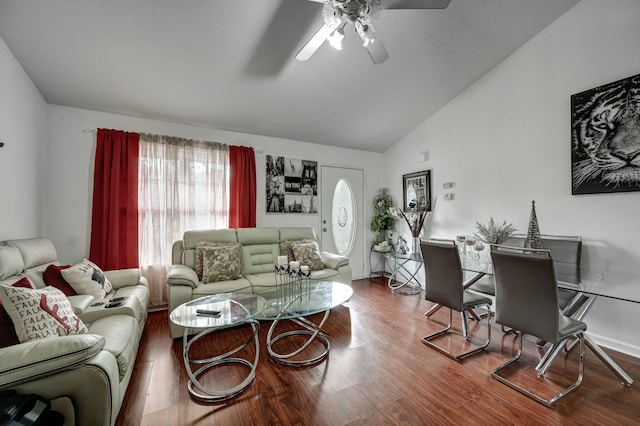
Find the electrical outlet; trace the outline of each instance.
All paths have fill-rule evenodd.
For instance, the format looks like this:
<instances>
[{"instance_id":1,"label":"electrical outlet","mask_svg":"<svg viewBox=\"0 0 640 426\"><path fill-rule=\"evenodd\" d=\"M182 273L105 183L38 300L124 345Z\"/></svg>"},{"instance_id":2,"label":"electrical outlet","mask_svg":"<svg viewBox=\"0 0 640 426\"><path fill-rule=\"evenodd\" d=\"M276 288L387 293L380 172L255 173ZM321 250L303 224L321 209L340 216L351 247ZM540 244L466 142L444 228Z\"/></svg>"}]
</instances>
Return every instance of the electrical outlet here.
<instances>
[{"instance_id":1,"label":"electrical outlet","mask_svg":"<svg viewBox=\"0 0 640 426\"><path fill-rule=\"evenodd\" d=\"M454 193L445 193L444 195L444 199L445 201L449 201L454 200L455 196Z\"/></svg>"}]
</instances>

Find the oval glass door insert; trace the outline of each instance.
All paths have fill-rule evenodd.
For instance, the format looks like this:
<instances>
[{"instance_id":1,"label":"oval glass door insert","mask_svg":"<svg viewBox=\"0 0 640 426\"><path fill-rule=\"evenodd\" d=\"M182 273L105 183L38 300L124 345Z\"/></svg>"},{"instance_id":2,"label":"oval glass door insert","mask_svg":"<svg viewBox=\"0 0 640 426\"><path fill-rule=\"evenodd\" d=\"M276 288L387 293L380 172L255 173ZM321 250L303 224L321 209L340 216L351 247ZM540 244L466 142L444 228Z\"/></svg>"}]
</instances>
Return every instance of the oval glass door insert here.
<instances>
[{"instance_id":1,"label":"oval glass door insert","mask_svg":"<svg viewBox=\"0 0 640 426\"><path fill-rule=\"evenodd\" d=\"M355 197L350 184L346 179L343 178L338 181L334 190L332 205L332 232L334 243L339 254L347 257L352 251L355 241L355 233L356 227L355 218L357 217L355 212L356 202Z\"/></svg>"}]
</instances>

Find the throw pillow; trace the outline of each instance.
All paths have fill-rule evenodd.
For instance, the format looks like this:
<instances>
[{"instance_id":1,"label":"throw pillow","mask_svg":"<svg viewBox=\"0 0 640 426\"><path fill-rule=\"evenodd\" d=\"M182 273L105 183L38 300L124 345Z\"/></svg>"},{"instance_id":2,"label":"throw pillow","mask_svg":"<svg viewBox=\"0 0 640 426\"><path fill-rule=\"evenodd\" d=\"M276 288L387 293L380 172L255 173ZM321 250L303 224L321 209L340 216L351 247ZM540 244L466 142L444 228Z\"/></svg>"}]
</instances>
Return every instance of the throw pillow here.
<instances>
[{"instance_id":1,"label":"throw pillow","mask_svg":"<svg viewBox=\"0 0 640 426\"><path fill-rule=\"evenodd\" d=\"M106 294L112 292L112 286L109 280L105 277L103 272L98 266L86 259L85 258L82 262L61 271L62 276L66 282L70 285L77 294L87 295L91 295L97 298L104 298Z\"/></svg>"},{"instance_id":2,"label":"throw pillow","mask_svg":"<svg viewBox=\"0 0 640 426\"><path fill-rule=\"evenodd\" d=\"M0 302L0 348L11 346L20 343L12 321L1 301ZM34 289L33 285L27 277L24 277L10 286L14 287Z\"/></svg>"},{"instance_id":3,"label":"throw pillow","mask_svg":"<svg viewBox=\"0 0 640 426\"><path fill-rule=\"evenodd\" d=\"M202 241L196 244L195 261L195 270L199 280L202 280L203 276L203 249L206 247L211 247L228 246L237 244L239 243L224 242L220 242Z\"/></svg>"},{"instance_id":4,"label":"throw pillow","mask_svg":"<svg viewBox=\"0 0 640 426\"><path fill-rule=\"evenodd\" d=\"M47 285L57 288L63 292L67 296L73 296L78 294L64 279L62 276L62 270L67 269L71 267L71 265L58 265L50 264L44 272L43 277L44 280Z\"/></svg>"},{"instance_id":5,"label":"throw pillow","mask_svg":"<svg viewBox=\"0 0 640 426\"><path fill-rule=\"evenodd\" d=\"M235 245L216 246L203 248L203 276L202 280L204 283L228 280L241 278L242 260L242 253L241 244L233 244Z\"/></svg>"},{"instance_id":6,"label":"throw pillow","mask_svg":"<svg viewBox=\"0 0 640 426\"><path fill-rule=\"evenodd\" d=\"M287 240L280 242L280 249L281 255L287 255L289 263L296 260L295 256L292 250L293 244L308 243L312 243L316 241L309 239L302 239L300 240Z\"/></svg>"},{"instance_id":7,"label":"throw pillow","mask_svg":"<svg viewBox=\"0 0 640 426\"><path fill-rule=\"evenodd\" d=\"M301 265L308 265L311 270L322 270L325 266L321 257L318 245L315 241L311 243L302 243L294 244L292 248L296 261L300 262Z\"/></svg>"},{"instance_id":8,"label":"throw pillow","mask_svg":"<svg viewBox=\"0 0 640 426\"><path fill-rule=\"evenodd\" d=\"M0 286L0 299L12 320L20 343L43 338L87 333L87 328L80 319L76 316L70 303L66 296L58 289L50 286L40 289L31 289L6 286Z\"/></svg>"}]
</instances>

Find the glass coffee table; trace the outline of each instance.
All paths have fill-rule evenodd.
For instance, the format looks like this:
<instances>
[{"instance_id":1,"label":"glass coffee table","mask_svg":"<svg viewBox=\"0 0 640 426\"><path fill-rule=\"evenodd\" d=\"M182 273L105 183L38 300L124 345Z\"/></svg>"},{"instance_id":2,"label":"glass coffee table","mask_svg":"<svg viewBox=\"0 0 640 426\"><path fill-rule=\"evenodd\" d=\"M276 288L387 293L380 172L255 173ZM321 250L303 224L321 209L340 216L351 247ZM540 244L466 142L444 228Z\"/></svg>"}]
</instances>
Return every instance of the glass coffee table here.
<instances>
[{"instance_id":1,"label":"glass coffee table","mask_svg":"<svg viewBox=\"0 0 640 426\"><path fill-rule=\"evenodd\" d=\"M351 298L353 291L351 287L343 283L327 281L314 282L303 280L258 293L266 299L266 307L262 312L255 316L255 319L272 321L267 336L267 347L270 358L277 363L292 366L306 366L315 364L325 359L329 353L330 343L326 333L322 331L322 327L329 316L330 310L346 302ZM308 336L296 349L288 353L279 353L274 348L274 343L291 336L302 336ZM301 354L316 340L322 344L324 348L320 354L302 358L297 356ZM273 336L280 321L290 321L302 328L283 332ZM317 324L305 317L324 312L323 318Z\"/></svg>"},{"instance_id":2,"label":"glass coffee table","mask_svg":"<svg viewBox=\"0 0 640 426\"><path fill-rule=\"evenodd\" d=\"M265 299L258 295L231 292L202 297L185 303L174 309L170 314L170 321L179 326L184 327L183 344L183 359L186 371L189 377L188 389L193 398L206 402L223 402L238 395L248 388L255 380L255 374L259 358L259 343L258 336L259 324L256 319L267 305ZM249 324L252 329L252 335L237 347L223 354L204 359L192 359L189 355L191 346L203 337L220 332L241 324ZM249 368L249 372L246 378L238 385L224 390L211 390L202 385L197 378L210 369L224 364L240 364ZM255 346L255 358L251 360L232 356L250 344L253 339ZM201 330L189 340L190 329ZM201 364L201 367L192 372L190 364Z\"/></svg>"}]
</instances>

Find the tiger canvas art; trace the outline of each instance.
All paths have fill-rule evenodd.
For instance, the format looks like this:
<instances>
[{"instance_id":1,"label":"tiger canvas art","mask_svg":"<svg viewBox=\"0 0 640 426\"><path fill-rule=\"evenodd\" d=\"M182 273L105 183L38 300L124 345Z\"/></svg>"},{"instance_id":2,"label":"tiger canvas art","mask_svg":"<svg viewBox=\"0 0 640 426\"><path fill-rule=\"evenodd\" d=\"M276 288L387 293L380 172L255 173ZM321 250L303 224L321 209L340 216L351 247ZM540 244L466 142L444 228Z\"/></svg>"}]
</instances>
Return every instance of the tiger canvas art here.
<instances>
[{"instance_id":1,"label":"tiger canvas art","mask_svg":"<svg viewBox=\"0 0 640 426\"><path fill-rule=\"evenodd\" d=\"M640 191L640 74L631 77L594 88L571 96L572 140L572 195L610 192Z\"/></svg>"}]
</instances>

